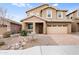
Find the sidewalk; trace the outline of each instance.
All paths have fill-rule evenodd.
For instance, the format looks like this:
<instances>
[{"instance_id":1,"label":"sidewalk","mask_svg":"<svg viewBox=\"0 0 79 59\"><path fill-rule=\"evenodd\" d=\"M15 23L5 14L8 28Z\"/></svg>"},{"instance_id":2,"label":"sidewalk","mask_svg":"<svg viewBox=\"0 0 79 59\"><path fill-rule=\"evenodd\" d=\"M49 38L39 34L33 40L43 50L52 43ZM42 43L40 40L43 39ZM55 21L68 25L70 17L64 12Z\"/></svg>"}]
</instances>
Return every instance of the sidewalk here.
<instances>
[{"instance_id":1,"label":"sidewalk","mask_svg":"<svg viewBox=\"0 0 79 59\"><path fill-rule=\"evenodd\" d=\"M79 46L74 46L76 45L72 46L37 46L33 47L23 50L0 50L0 55L3 55L1 54L6 55L79 55Z\"/></svg>"}]
</instances>

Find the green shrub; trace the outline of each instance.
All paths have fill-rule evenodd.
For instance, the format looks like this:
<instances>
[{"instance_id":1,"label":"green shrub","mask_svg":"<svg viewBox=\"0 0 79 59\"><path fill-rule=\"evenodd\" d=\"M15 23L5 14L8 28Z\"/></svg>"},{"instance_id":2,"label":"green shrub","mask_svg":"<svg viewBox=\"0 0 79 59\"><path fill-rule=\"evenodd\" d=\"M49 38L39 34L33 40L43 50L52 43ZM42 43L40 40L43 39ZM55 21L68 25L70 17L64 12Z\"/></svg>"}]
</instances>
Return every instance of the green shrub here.
<instances>
[{"instance_id":1,"label":"green shrub","mask_svg":"<svg viewBox=\"0 0 79 59\"><path fill-rule=\"evenodd\" d=\"M21 36L27 36L27 32L24 30L23 29L20 33Z\"/></svg>"},{"instance_id":2,"label":"green shrub","mask_svg":"<svg viewBox=\"0 0 79 59\"><path fill-rule=\"evenodd\" d=\"M10 37L11 33L12 32L6 32L3 34L3 38L7 38Z\"/></svg>"},{"instance_id":3,"label":"green shrub","mask_svg":"<svg viewBox=\"0 0 79 59\"><path fill-rule=\"evenodd\" d=\"M5 42L0 42L0 46L6 45L5 44Z\"/></svg>"}]
</instances>

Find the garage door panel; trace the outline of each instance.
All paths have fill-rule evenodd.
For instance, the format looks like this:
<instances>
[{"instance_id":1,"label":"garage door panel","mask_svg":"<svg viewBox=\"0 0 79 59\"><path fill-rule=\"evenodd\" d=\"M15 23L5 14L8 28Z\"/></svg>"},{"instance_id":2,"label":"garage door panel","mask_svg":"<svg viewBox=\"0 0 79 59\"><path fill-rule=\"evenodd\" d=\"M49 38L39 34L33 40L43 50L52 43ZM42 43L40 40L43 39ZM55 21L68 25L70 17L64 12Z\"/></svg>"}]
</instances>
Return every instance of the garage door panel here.
<instances>
[{"instance_id":1,"label":"garage door panel","mask_svg":"<svg viewBox=\"0 0 79 59\"><path fill-rule=\"evenodd\" d=\"M57 27L59 26L53 27L54 26L50 27L47 27L47 32L48 34L57 33L67 33L67 27L62 27L64 26L59 27L61 26Z\"/></svg>"}]
</instances>

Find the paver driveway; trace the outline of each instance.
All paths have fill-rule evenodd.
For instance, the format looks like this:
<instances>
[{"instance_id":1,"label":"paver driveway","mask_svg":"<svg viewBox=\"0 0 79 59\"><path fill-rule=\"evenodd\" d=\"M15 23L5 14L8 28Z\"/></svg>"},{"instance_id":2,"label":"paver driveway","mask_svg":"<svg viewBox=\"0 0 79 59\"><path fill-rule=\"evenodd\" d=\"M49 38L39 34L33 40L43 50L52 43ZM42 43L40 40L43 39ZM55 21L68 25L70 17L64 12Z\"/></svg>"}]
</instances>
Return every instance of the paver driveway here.
<instances>
[{"instance_id":1,"label":"paver driveway","mask_svg":"<svg viewBox=\"0 0 79 59\"><path fill-rule=\"evenodd\" d=\"M75 45L79 44L79 35L73 34L55 34L51 35L47 35L50 36L52 39L53 40L59 45Z\"/></svg>"},{"instance_id":2,"label":"paver driveway","mask_svg":"<svg viewBox=\"0 0 79 59\"><path fill-rule=\"evenodd\" d=\"M42 41L39 43L41 44L54 45L78 45L79 43L79 35L77 34L78 35L74 34L52 34L46 35L42 34L38 36L39 35L37 35L39 38L40 40L38 41Z\"/></svg>"}]
</instances>

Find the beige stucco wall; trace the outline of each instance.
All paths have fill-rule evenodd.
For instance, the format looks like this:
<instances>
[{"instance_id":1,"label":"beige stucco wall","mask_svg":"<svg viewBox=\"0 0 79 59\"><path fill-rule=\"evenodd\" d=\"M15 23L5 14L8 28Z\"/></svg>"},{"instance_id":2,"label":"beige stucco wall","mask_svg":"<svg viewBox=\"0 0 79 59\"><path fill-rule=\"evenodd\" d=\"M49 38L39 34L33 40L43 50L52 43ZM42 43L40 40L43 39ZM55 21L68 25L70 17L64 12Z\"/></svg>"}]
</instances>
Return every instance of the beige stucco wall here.
<instances>
[{"instance_id":1,"label":"beige stucco wall","mask_svg":"<svg viewBox=\"0 0 79 59\"><path fill-rule=\"evenodd\" d=\"M79 32L78 28L79 30L79 24L78 26L79 20L74 19L73 21L74 21L72 24L72 32Z\"/></svg>"},{"instance_id":2,"label":"beige stucco wall","mask_svg":"<svg viewBox=\"0 0 79 59\"><path fill-rule=\"evenodd\" d=\"M74 22L70 25L72 25L72 32L76 32L77 28L76 30L77 27L77 24Z\"/></svg>"},{"instance_id":3,"label":"beige stucco wall","mask_svg":"<svg viewBox=\"0 0 79 59\"><path fill-rule=\"evenodd\" d=\"M63 18L66 19L67 19L66 16L67 12L63 11Z\"/></svg>"},{"instance_id":4,"label":"beige stucco wall","mask_svg":"<svg viewBox=\"0 0 79 59\"><path fill-rule=\"evenodd\" d=\"M73 14L73 17L77 17L77 12L76 10Z\"/></svg>"},{"instance_id":5,"label":"beige stucco wall","mask_svg":"<svg viewBox=\"0 0 79 59\"><path fill-rule=\"evenodd\" d=\"M10 31L10 23L9 22L4 20L5 21L0 20L0 24L1 24L5 23L4 24L8 26L6 27L0 27L0 35L4 34L5 32Z\"/></svg>"},{"instance_id":6,"label":"beige stucco wall","mask_svg":"<svg viewBox=\"0 0 79 59\"><path fill-rule=\"evenodd\" d=\"M1 27L0 30L0 35L1 35L6 32L7 32L7 28L5 27Z\"/></svg>"},{"instance_id":7,"label":"beige stucco wall","mask_svg":"<svg viewBox=\"0 0 79 59\"><path fill-rule=\"evenodd\" d=\"M48 8L47 8L43 10L42 13L42 17L46 18L48 19L50 18L47 18L47 14L47 10L51 10L52 12L52 18L56 19L56 14L57 16L56 12L57 14L56 9Z\"/></svg>"},{"instance_id":8,"label":"beige stucco wall","mask_svg":"<svg viewBox=\"0 0 79 59\"><path fill-rule=\"evenodd\" d=\"M23 21L24 22L44 22L44 20L39 18L40 17L36 17L34 16L28 19Z\"/></svg>"}]
</instances>

